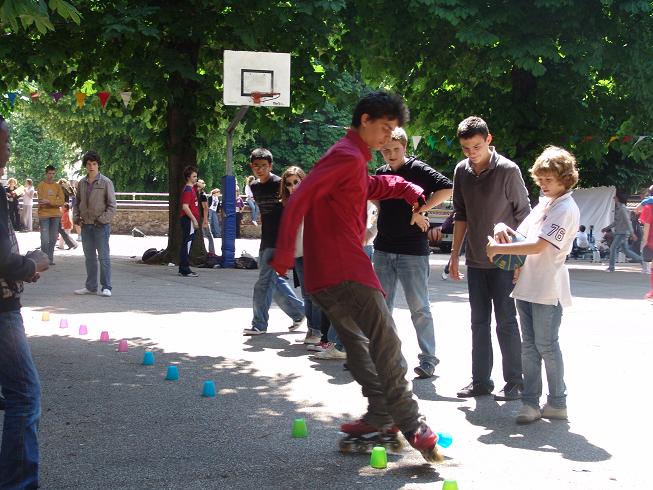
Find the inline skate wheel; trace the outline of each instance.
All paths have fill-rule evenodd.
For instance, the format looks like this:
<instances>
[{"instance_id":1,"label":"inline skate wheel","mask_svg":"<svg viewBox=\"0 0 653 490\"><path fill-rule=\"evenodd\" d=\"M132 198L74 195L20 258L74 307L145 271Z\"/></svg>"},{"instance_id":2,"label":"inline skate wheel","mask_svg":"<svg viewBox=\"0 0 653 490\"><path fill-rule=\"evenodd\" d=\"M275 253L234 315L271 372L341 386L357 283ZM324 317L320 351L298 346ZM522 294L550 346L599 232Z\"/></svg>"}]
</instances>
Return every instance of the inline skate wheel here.
<instances>
[{"instance_id":1,"label":"inline skate wheel","mask_svg":"<svg viewBox=\"0 0 653 490\"><path fill-rule=\"evenodd\" d=\"M354 448L354 442L350 440L344 439L339 442L339 449L341 453L347 453L351 452Z\"/></svg>"}]
</instances>

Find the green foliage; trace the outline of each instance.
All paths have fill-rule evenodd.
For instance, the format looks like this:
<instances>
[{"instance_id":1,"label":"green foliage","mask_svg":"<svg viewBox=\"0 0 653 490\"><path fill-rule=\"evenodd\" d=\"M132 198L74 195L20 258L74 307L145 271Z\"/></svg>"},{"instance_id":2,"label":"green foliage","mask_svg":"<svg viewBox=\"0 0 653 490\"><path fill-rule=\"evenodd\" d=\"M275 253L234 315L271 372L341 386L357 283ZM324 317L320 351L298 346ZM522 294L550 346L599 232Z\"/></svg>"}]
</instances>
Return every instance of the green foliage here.
<instances>
[{"instance_id":1,"label":"green foliage","mask_svg":"<svg viewBox=\"0 0 653 490\"><path fill-rule=\"evenodd\" d=\"M43 0L4 0L0 5L0 26L8 26L14 31L19 30L18 20L23 29L28 29L33 26L41 34L54 30L54 26L51 21L49 11L56 12L61 18L80 24L80 13L72 4L63 0L49 0L47 3Z\"/></svg>"},{"instance_id":2,"label":"green foliage","mask_svg":"<svg viewBox=\"0 0 653 490\"><path fill-rule=\"evenodd\" d=\"M526 4L481 0L403 0L381 6L377 0L350 2L344 17L347 34L343 38L343 49L348 55L353 68L359 68L369 83L383 83L407 97L413 118L408 132L434 138L438 144L435 149L423 143L419 152L435 160L438 165L451 168L462 156L454 137L458 122L469 115L479 115L488 121L498 149L527 169L545 145L556 144L571 149L579 158L583 185L608 185L615 183L634 188L650 178L651 145L643 145L631 156L636 135L651 134L653 110L653 32L652 3L648 0L621 2L587 0L581 3L568 0L540 0ZM623 144L609 143L611 136L635 135L634 140ZM596 171L606 166L615 171Z\"/></svg>"},{"instance_id":3,"label":"green foliage","mask_svg":"<svg viewBox=\"0 0 653 490\"><path fill-rule=\"evenodd\" d=\"M46 166L52 164L57 168L56 178L65 177L64 167L74 162L76 158L75 152L58 138L53 135L34 118L15 112L8 121L11 128L11 156L9 162L10 171L8 176L16 178L20 184L27 178L31 178L35 186L42 180Z\"/></svg>"}]
</instances>

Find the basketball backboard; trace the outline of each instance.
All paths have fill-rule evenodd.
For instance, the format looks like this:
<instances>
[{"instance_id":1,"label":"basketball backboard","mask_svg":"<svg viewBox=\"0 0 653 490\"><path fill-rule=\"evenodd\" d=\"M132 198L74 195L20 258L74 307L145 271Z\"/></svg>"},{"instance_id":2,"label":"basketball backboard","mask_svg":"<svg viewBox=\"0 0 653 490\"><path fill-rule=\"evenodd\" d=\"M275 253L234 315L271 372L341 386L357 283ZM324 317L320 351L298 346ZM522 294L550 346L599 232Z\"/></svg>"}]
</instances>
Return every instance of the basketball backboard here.
<instances>
[{"instance_id":1,"label":"basketball backboard","mask_svg":"<svg viewBox=\"0 0 653 490\"><path fill-rule=\"evenodd\" d=\"M224 84L223 99L225 105L250 106L267 106L290 107L290 53L282 53L239 51L224 50Z\"/></svg>"}]
</instances>

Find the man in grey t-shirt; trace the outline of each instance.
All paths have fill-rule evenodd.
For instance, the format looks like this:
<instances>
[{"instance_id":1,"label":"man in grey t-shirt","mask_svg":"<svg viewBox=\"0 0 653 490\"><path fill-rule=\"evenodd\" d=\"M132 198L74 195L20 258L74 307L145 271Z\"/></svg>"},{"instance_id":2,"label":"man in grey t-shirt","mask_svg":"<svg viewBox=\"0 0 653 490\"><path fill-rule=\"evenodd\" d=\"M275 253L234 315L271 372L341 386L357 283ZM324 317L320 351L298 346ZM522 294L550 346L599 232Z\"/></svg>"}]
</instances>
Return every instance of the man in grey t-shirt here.
<instances>
[{"instance_id":1,"label":"man in grey t-shirt","mask_svg":"<svg viewBox=\"0 0 653 490\"><path fill-rule=\"evenodd\" d=\"M503 223L515 229L530 212L528 194L518 165L497 153L491 145L492 137L485 122L481 118L473 116L462 121L458 127L457 134L466 159L459 162L454 171L454 184L453 201L455 213L454 232L450 266L450 277L455 280L462 279L459 270L459 256L462 243L467 234L466 260L472 331L472 382L457 393L458 397L472 397L490 394L495 387L491 377L493 358L491 335L491 320L493 306L497 326L496 331L503 358L502 364L505 387L495 395L495 400L514 400L519 398L522 387L521 344L514 301L510 296L513 286L513 272L500 269L488 261L485 250L488 235L493 235L501 243L508 242L508 237L503 230L495 229L495 224Z\"/></svg>"}]
</instances>

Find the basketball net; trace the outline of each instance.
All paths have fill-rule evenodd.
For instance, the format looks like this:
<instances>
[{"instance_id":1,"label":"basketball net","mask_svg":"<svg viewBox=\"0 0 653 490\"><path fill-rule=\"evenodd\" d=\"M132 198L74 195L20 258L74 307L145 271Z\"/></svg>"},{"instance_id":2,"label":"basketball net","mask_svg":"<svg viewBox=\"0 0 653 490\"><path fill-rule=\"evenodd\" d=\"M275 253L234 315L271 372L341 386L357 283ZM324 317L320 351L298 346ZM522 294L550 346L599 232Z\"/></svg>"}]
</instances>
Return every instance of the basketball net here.
<instances>
[{"instance_id":1,"label":"basketball net","mask_svg":"<svg viewBox=\"0 0 653 490\"><path fill-rule=\"evenodd\" d=\"M259 104L263 102L275 99L279 97L281 93L275 92L260 92L254 91L256 92L252 92L250 96L254 104Z\"/></svg>"}]
</instances>

